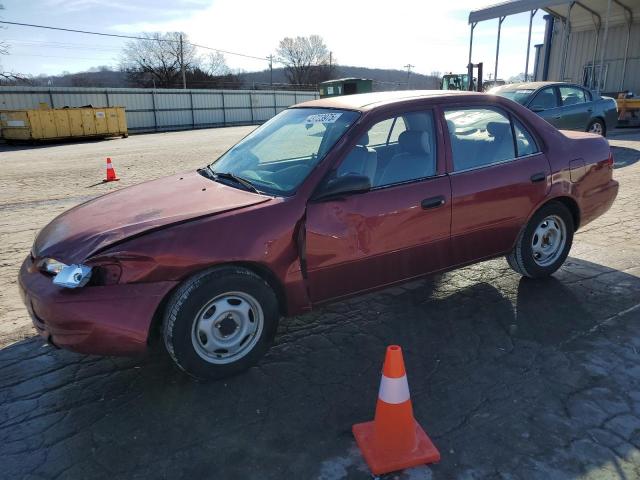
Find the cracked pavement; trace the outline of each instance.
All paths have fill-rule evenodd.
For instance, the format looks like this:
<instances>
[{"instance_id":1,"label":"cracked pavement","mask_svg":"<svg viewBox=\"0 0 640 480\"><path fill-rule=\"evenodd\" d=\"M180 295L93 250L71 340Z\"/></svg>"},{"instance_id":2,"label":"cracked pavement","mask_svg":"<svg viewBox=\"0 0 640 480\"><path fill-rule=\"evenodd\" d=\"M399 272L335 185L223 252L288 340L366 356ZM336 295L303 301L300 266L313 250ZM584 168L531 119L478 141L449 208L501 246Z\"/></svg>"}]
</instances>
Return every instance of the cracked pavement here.
<instances>
[{"instance_id":1,"label":"cracked pavement","mask_svg":"<svg viewBox=\"0 0 640 480\"><path fill-rule=\"evenodd\" d=\"M640 240L640 134L621 130L612 135L620 193L610 212L578 232L567 264L549 280L533 281L517 276L502 258L328 306L309 314L282 320L274 347L258 366L239 376L214 383L197 383L178 372L159 348L142 358L101 358L52 349L35 338L15 284L19 264L29 249L36 231L58 213L92 196L133 183L201 165L251 130L236 128L133 136L125 140L52 145L38 148L0 146L3 190L0 196L0 478L50 479L101 478L281 478L354 479L371 478L351 436L351 425L373 417L385 345L397 343L403 346L415 415L442 453L441 463L386 477L412 479L640 479ZM105 155L111 155L122 182L88 187L102 179Z\"/></svg>"}]
</instances>

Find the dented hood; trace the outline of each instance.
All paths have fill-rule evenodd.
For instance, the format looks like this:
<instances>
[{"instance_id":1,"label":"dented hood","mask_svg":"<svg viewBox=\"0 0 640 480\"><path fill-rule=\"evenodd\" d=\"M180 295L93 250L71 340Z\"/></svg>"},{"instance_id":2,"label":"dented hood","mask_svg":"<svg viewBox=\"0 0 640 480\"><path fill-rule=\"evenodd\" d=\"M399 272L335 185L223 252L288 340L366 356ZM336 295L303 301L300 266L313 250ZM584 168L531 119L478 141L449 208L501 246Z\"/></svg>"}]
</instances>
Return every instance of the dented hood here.
<instances>
[{"instance_id":1,"label":"dented hood","mask_svg":"<svg viewBox=\"0 0 640 480\"><path fill-rule=\"evenodd\" d=\"M104 247L150 230L268 201L270 197L238 189L213 181L194 172L190 172L143 183L102 196L75 207L58 216L41 231L34 244L32 255L39 258L49 257L68 263L78 263Z\"/></svg>"}]
</instances>

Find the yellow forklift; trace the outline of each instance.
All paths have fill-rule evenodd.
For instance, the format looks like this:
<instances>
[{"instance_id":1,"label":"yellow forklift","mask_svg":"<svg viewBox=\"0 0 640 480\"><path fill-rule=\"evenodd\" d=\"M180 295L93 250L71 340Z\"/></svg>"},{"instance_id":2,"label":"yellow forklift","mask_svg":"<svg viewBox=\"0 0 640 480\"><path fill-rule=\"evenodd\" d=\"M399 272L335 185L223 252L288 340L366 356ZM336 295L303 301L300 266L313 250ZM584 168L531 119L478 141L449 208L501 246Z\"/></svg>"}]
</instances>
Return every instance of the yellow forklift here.
<instances>
[{"instance_id":1,"label":"yellow forklift","mask_svg":"<svg viewBox=\"0 0 640 480\"><path fill-rule=\"evenodd\" d=\"M477 64L469 64L467 73L455 74L451 73L443 75L440 86L440 90L452 90L475 91L483 91L483 84L482 80L483 68L483 63L481 62ZM476 70L478 76L474 77L474 70Z\"/></svg>"}]
</instances>

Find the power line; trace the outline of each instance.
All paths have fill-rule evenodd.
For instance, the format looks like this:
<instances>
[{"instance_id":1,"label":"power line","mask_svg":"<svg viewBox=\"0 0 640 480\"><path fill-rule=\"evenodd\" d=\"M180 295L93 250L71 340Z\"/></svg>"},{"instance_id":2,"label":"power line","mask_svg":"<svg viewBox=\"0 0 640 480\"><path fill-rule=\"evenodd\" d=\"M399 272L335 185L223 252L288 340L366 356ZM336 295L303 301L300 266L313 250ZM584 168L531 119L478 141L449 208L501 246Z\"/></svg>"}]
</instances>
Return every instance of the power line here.
<instances>
[{"instance_id":1,"label":"power line","mask_svg":"<svg viewBox=\"0 0 640 480\"><path fill-rule=\"evenodd\" d=\"M90 60L105 60L105 61L109 60L114 61L113 57L109 58L96 56L90 57L64 56L51 55L37 54L32 54L12 53L12 56L21 57L32 57L55 58L73 59Z\"/></svg>"},{"instance_id":2,"label":"power line","mask_svg":"<svg viewBox=\"0 0 640 480\"><path fill-rule=\"evenodd\" d=\"M178 39L151 38L136 36L98 32L66 28L40 25L5 21L0 21L0 24L14 25L19 26L45 29L92 35L138 40L179 43ZM215 48L188 42L184 42L185 44L204 49L237 56L265 61L269 58L266 57L261 57L235 52Z\"/></svg>"},{"instance_id":3,"label":"power line","mask_svg":"<svg viewBox=\"0 0 640 480\"><path fill-rule=\"evenodd\" d=\"M20 47L21 46L31 47L38 46L43 46L49 48L58 48L81 49L106 50L121 51L123 47L112 45L103 45L92 43L83 43L61 42L52 41L32 40L27 40L12 38L6 38L3 40L14 46Z\"/></svg>"}]
</instances>

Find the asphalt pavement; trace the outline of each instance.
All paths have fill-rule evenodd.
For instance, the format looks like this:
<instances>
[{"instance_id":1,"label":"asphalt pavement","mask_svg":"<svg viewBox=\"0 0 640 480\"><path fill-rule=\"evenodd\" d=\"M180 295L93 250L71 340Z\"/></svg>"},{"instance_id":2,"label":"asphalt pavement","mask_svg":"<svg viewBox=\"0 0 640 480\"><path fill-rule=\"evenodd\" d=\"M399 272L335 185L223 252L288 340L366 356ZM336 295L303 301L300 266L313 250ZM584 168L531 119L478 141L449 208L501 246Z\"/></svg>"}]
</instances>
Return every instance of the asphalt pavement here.
<instances>
[{"instance_id":1,"label":"asphalt pavement","mask_svg":"<svg viewBox=\"0 0 640 480\"><path fill-rule=\"evenodd\" d=\"M327 306L306 315L282 320L274 347L259 365L233 379L199 384L176 370L160 348L137 359L85 356L50 348L31 334L0 349L0 478L51 479L101 478L360 479L371 478L350 434L352 424L372 419L385 347L396 343L403 347L415 416L442 453L441 463L386 476L404 479L640 479L640 220L638 216L640 188L640 135L622 131L613 135L620 195L609 213L577 233L568 263L551 279L536 281L520 278L500 259Z\"/></svg>"}]
</instances>

